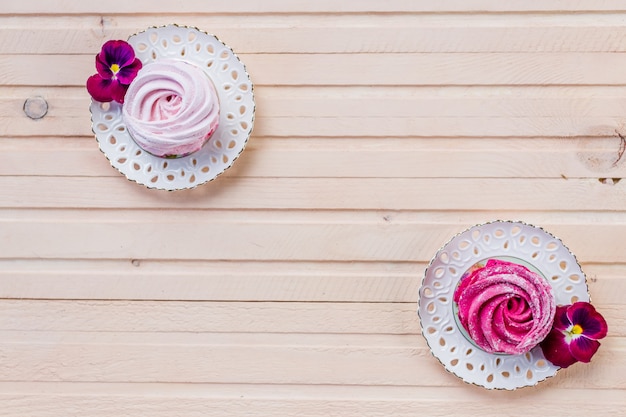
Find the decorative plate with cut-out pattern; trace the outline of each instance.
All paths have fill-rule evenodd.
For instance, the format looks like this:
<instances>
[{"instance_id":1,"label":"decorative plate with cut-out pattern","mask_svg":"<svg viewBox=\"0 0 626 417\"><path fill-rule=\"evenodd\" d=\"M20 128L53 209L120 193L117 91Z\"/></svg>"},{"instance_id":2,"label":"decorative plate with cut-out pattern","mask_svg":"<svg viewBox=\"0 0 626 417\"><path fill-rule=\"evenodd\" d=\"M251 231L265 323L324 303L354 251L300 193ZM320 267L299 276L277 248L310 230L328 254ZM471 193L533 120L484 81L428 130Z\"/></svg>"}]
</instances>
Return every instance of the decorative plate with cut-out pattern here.
<instances>
[{"instance_id":1,"label":"decorative plate with cut-out pattern","mask_svg":"<svg viewBox=\"0 0 626 417\"><path fill-rule=\"evenodd\" d=\"M427 268L419 293L418 311L424 336L433 354L446 369L467 382L491 389L514 389L526 386L531 386L556 374L558 368L545 359L539 345L524 355L493 354L482 350L474 344L458 321L453 295L460 280L466 272L477 264L492 258L499 258L526 266L542 275L552 285L557 305L566 305L578 301L590 301L585 275L575 257L560 240L542 229L522 222L497 221L472 227L454 237L437 252Z\"/></svg>"},{"instance_id":2,"label":"decorative plate with cut-out pattern","mask_svg":"<svg viewBox=\"0 0 626 417\"><path fill-rule=\"evenodd\" d=\"M130 136L122 119L122 105L114 102L108 103L92 102L90 108L92 116L92 127L100 148L112 165L129 179L150 188L173 190L192 188L212 180L229 168L245 148L253 128L255 109L252 83L244 65L231 49L214 36L194 28L175 25L151 28L131 36L128 41L133 47L137 56L144 64L165 58L174 58L183 60L199 67L208 75L217 89L220 105L220 124L209 141L202 149L188 156L172 159L157 157L141 149Z\"/></svg>"}]
</instances>

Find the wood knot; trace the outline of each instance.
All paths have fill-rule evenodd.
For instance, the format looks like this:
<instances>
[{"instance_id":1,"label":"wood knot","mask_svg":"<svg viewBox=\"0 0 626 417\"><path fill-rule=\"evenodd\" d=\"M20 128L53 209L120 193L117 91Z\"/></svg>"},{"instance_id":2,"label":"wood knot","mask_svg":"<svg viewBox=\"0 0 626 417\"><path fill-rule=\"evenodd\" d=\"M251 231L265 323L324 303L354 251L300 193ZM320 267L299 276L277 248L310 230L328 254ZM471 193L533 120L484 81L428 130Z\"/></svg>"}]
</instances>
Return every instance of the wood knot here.
<instances>
[{"instance_id":1,"label":"wood knot","mask_svg":"<svg viewBox=\"0 0 626 417\"><path fill-rule=\"evenodd\" d=\"M48 103L44 98L39 96L35 96L27 99L24 103L23 110L26 115L31 119L36 120L43 118L47 114L48 110Z\"/></svg>"},{"instance_id":2,"label":"wood knot","mask_svg":"<svg viewBox=\"0 0 626 417\"><path fill-rule=\"evenodd\" d=\"M614 185L616 185L620 180L621 182L621 178L599 178L598 181L603 184Z\"/></svg>"}]
</instances>

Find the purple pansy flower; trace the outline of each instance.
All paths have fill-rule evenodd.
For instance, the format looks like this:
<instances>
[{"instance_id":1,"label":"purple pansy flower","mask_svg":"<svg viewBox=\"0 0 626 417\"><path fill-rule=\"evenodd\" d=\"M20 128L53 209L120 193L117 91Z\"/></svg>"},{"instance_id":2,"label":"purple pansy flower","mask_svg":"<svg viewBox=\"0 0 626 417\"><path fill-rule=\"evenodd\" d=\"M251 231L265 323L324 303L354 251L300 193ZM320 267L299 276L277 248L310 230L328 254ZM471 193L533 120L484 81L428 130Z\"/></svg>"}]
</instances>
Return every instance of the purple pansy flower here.
<instances>
[{"instance_id":1,"label":"purple pansy flower","mask_svg":"<svg viewBox=\"0 0 626 417\"><path fill-rule=\"evenodd\" d=\"M586 302L577 302L571 305L557 307L553 328L547 337L542 341L541 345L545 358L557 366L565 368L577 362L589 362L600 346L599 340L607 335L608 327L606 322L602 315L596 311L592 305Z\"/></svg>"},{"instance_id":2,"label":"purple pansy flower","mask_svg":"<svg viewBox=\"0 0 626 417\"><path fill-rule=\"evenodd\" d=\"M103 45L100 53L96 55L96 65L97 73L88 78L86 85L87 90L94 100L101 102L106 102L115 101L119 103L123 103L125 94L130 84L136 76L138 72L142 67L141 61L135 57L135 53L131 45L125 41L119 40L110 40Z\"/></svg>"}]
</instances>

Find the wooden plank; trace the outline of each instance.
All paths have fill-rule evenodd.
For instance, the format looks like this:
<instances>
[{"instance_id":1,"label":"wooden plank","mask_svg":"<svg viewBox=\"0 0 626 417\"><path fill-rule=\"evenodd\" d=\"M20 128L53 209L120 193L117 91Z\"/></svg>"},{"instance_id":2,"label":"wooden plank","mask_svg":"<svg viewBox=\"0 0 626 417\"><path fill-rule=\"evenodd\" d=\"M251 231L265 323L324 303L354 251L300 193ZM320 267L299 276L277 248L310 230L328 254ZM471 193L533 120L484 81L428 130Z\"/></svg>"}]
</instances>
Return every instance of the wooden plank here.
<instances>
[{"instance_id":1,"label":"wooden plank","mask_svg":"<svg viewBox=\"0 0 626 417\"><path fill-rule=\"evenodd\" d=\"M402 386L458 386L464 382L447 373L432 355L423 338L412 335L370 335L193 333L41 332L31 333L3 331L0 346L0 353L6 360L0 366L0 379L5 382L54 381L95 382L137 382L214 383L367 385ZM626 389L626 377L622 371L626 366L626 339L617 337L602 339L602 346L590 365L580 364L562 371L548 383L563 388L612 389ZM377 364L374 368L362 364Z\"/></svg>"},{"instance_id":2,"label":"wooden plank","mask_svg":"<svg viewBox=\"0 0 626 417\"><path fill-rule=\"evenodd\" d=\"M121 301L33 300L29 299L0 300L0 331L57 332L118 332L155 333L169 332L194 333L270 333L359 334L416 335L422 333L417 313L417 296L415 291L412 301L403 303L321 302L269 302L259 303L263 298L248 302L234 301L230 302L137 301ZM624 307L623 299L616 304L603 304L601 291L593 291L595 307L603 314L609 325L611 337L626 337L626 320L621 313ZM609 285L614 284L614 293L624 288L624 279L616 280L607 280ZM172 286L171 282L162 287L162 292L169 293ZM296 291L303 287L297 283L292 286ZM269 278L265 285L276 285ZM102 298L109 296L110 292L105 290ZM157 286L160 282L155 282L147 285ZM379 287L384 287L386 283L380 282ZM257 284L250 279L252 287Z\"/></svg>"},{"instance_id":3,"label":"wooden plank","mask_svg":"<svg viewBox=\"0 0 626 417\"><path fill-rule=\"evenodd\" d=\"M0 260L0 298L124 299L165 300L204 300L312 301L388 302L395 301L415 301L425 264L370 263L314 262L218 262L166 262L134 259L129 261L59 260L50 261L24 260Z\"/></svg>"},{"instance_id":4,"label":"wooden plank","mask_svg":"<svg viewBox=\"0 0 626 417\"><path fill-rule=\"evenodd\" d=\"M398 417L412 417L419 414L440 417L452 415L462 409L465 416L500 417L503 409L513 409L525 415L532 415L540 401L542 411L556 416L566 408L569 416L609 415L625 406L622 390L561 389L542 382L539 387L509 392L481 391L480 395L486 401L475 401L476 390L463 386L439 388L429 387L331 386L236 384L181 384L153 383L149 384L125 383L110 384L104 383L77 384L67 383L0 383L0 400L4 404L3 413L7 416L21 417L27 414L34 417L49 417L77 410L90 410L90 416L98 417L121 416L143 416L147 408L154 417L172 416L173 411L191 417L210 416L224 416L224 409L237 415L258 416L290 416L315 417L333 415L349 417L375 417L392 414ZM533 397L534 401L528 401L529 392Z\"/></svg>"},{"instance_id":5,"label":"wooden plank","mask_svg":"<svg viewBox=\"0 0 626 417\"><path fill-rule=\"evenodd\" d=\"M240 211L225 217L201 210L155 211L119 211L97 210L89 211L89 216L77 216L74 210L60 211L50 210L43 220L39 210L4 210L0 225L0 239L8 244L0 255L4 259L20 258L107 259L166 259L175 260L340 261L427 262L441 246L453 236L470 226L449 220L435 223L426 221L403 222L392 214L368 213L377 215L379 220L367 221L352 212L319 214L305 213L307 220L278 211L269 216L251 217L250 212ZM564 240L582 262L626 262L626 257L620 245L624 235L624 223L599 223L563 222L555 212L551 221L540 224L550 232ZM588 245L589 241L604 242L597 245Z\"/></svg>"},{"instance_id":6,"label":"wooden plank","mask_svg":"<svg viewBox=\"0 0 626 417\"><path fill-rule=\"evenodd\" d=\"M311 4L304 0L286 2L279 0L273 0L260 3L253 0L240 1L234 4L213 1L208 4L201 0L191 0L181 4L175 4L176 13L311 13L331 13L419 12L540 12L621 11L626 8L626 3L622 1L566 0L549 0L530 4L521 0L515 0L500 4L492 1L478 0L467 1L459 0L443 0L433 4L429 1L391 0L383 4L374 0L364 0L360 2L343 2L338 4L330 0L322 0ZM139 1L130 3L122 0L114 0L99 4L82 4L67 0L60 1L53 6L44 0L2 5L1 14L57 14L61 11L68 15L77 14L124 13L144 13L149 14L172 13L172 3L163 0Z\"/></svg>"},{"instance_id":7,"label":"wooden plank","mask_svg":"<svg viewBox=\"0 0 626 417\"><path fill-rule=\"evenodd\" d=\"M333 117L342 118L365 117L379 118L460 117L562 118L571 117L593 118L621 116L626 109L626 87L582 86L548 86L544 87L530 86L398 86L327 86L323 88L302 86L256 86L255 93L258 115L262 117ZM59 118L77 118L89 113L90 99L84 87L6 86L0 88L0 117L24 118L23 104L27 98L40 96L48 102L49 107L47 115Z\"/></svg>"},{"instance_id":8,"label":"wooden plank","mask_svg":"<svg viewBox=\"0 0 626 417\"><path fill-rule=\"evenodd\" d=\"M265 117L260 115L255 120L253 137L280 137L284 138L305 137L393 137L534 137L542 136L549 137L569 138L587 135L598 136L616 136L616 132L623 132L623 125L617 117L588 117L580 118L572 117L554 118L457 117L453 118L443 117L390 117L382 118L360 117L343 118L337 117ZM32 121L25 117L13 118L0 117L0 136L18 137L23 136L85 136L91 133L90 116L88 112L82 116L58 118L53 116L48 116L38 121ZM309 126L305 131L301 126Z\"/></svg>"},{"instance_id":9,"label":"wooden plank","mask_svg":"<svg viewBox=\"0 0 626 417\"><path fill-rule=\"evenodd\" d=\"M0 263L0 298L21 299L128 300L249 301L332 302L369 302L380 303L397 302L414 303L418 297L418 289L423 278L426 262L317 262L193 261L172 261L136 259L131 260L3 259ZM620 305L625 302L621 296L626 289L626 266L622 264L597 264L585 262L582 266L593 302L603 305Z\"/></svg>"},{"instance_id":10,"label":"wooden plank","mask_svg":"<svg viewBox=\"0 0 626 417\"><path fill-rule=\"evenodd\" d=\"M626 65L626 55L611 53L537 53L428 53L402 54L392 53L383 55L370 53L358 54L239 54L255 85L309 86L324 85L538 85L626 85L626 75L619 69ZM20 55L0 55L1 82L6 85L51 86L83 86L88 74L94 73L93 55L64 55L54 54ZM40 68L64 68L64 71L40 71Z\"/></svg>"},{"instance_id":11,"label":"wooden plank","mask_svg":"<svg viewBox=\"0 0 626 417\"><path fill-rule=\"evenodd\" d=\"M517 136L544 137L615 136L624 130L621 116L626 109L626 101L618 94L626 89L618 88L613 91L605 87L551 87L544 90L538 87L522 88L499 87L491 89L484 87L375 87L327 87L323 89L297 86L279 87L260 86L256 90L257 106L254 137L313 137L431 137L436 136L455 137L513 137ZM92 135L89 110L89 98L84 88L10 87L2 90L6 95L0 101L0 136L16 137L31 136L88 136ZM26 98L40 96L48 101L49 111L43 119L31 120L25 115L23 108Z\"/></svg>"},{"instance_id":12,"label":"wooden plank","mask_svg":"<svg viewBox=\"0 0 626 417\"><path fill-rule=\"evenodd\" d=\"M149 27L166 25L175 22L202 29L215 34L239 53L345 53L474 52L624 52L626 48L626 31L621 22L622 14L577 13L573 14L513 14L503 15L463 14L441 15L397 13L375 14L345 14L337 17L327 14L232 14L194 13L162 16L128 15L80 15L59 17L38 15L20 16L0 16L0 54L96 54L107 39L126 39L131 35ZM37 27L37 32L27 29Z\"/></svg>"},{"instance_id":13,"label":"wooden plank","mask_svg":"<svg viewBox=\"0 0 626 417\"><path fill-rule=\"evenodd\" d=\"M461 178L471 171L474 178L594 178L621 178L626 176L626 158L620 156L622 141L619 137L543 138L397 138L301 138L295 139L254 137L247 146L243 155L227 173L231 177L265 178L270 177L313 178L335 178L339 177L366 178L374 176L381 178ZM119 172L112 168L100 151L94 137L65 137L29 138L7 139L0 139L0 152L12 155L0 167L0 176L45 176L119 177Z\"/></svg>"},{"instance_id":14,"label":"wooden plank","mask_svg":"<svg viewBox=\"0 0 626 417\"><path fill-rule=\"evenodd\" d=\"M260 115L255 121L253 137L280 137L284 138L307 137L410 137L532 137L544 136L548 137L569 138L587 135L598 136L614 136L624 128L619 119L615 117L592 117L578 118L574 117L552 118L459 117L455 118L441 117L421 117L417 118L401 117L374 118L366 117L339 118L335 117L264 117ZM23 136L88 136L91 132L90 116L88 112L82 116L58 118L53 116L47 116L39 121L31 121L25 117L13 118L0 117L0 136L18 137ZM304 131L301 126L311 126Z\"/></svg>"},{"instance_id":15,"label":"wooden plank","mask_svg":"<svg viewBox=\"0 0 626 417\"><path fill-rule=\"evenodd\" d=\"M419 334L421 330L416 312L416 301L409 303L355 303L271 302L259 303L260 299L249 302L191 302L169 301L85 301L65 300L61 301L43 300L0 300L0 329L9 331L50 332L114 332L159 333L163 332L200 333L264 333L393 334ZM617 329L612 329L613 336L619 334Z\"/></svg>"},{"instance_id":16,"label":"wooden plank","mask_svg":"<svg viewBox=\"0 0 626 417\"><path fill-rule=\"evenodd\" d=\"M263 117L406 117L512 117L516 118L605 117L620 117L626 109L626 87L582 86L489 86L327 86L323 88L302 86L255 86L255 100L258 106L258 114ZM49 103L48 116L63 118L79 117L89 113L90 99L83 86L69 87L23 86L2 86L0 90L0 117L24 117L23 107L26 98L40 96Z\"/></svg>"},{"instance_id":17,"label":"wooden plank","mask_svg":"<svg viewBox=\"0 0 626 417\"><path fill-rule=\"evenodd\" d=\"M325 209L346 210L464 210L571 211L578 210L591 211L622 210L625 186L621 181L615 184L605 183L596 179L529 179L519 178L341 178L239 178L228 176L228 172L214 181L196 189L173 193L151 190L131 182L121 175L109 178L53 177L0 177L0 187L6 195L0 202L1 208L142 208L146 209L179 208L182 203L186 209L287 209L308 210Z\"/></svg>"},{"instance_id":18,"label":"wooden plank","mask_svg":"<svg viewBox=\"0 0 626 417\"><path fill-rule=\"evenodd\" d=\"M259 115L279 117L311 116L324 117L370 117L374 118L401 117L503 117L510 118L541 117L548 118L571 117L619 117L626 111L626 88L618 86L607 87L603 86L461 86L326 86L322 88L301 86L260 86L255 90ZM71 105L67 101L74 101L75 110L67 114L75 116L89 106L82 89L68 88L59 107ZM0 100L0 105L10 97L26 97L30 88L11 87L3 90L7 98ZM55 89L48 89L54 94Z\"/></svg>"},{"instance_id":19,"label":"wooden plank","mask_svg":"<svg viewBox=\"0 0 626 417\"><path fill-rule=\"evenodd\" d=\"M54 221L48 215L45 221L12 219L1 224L0 235L3 241L12 243L0 255L3 258L92 258L113 259L123 257L130 259L183 259L284 260L376 260L399 261L425 260L438 245L454 232L450 228L427 225L413 226L401 225L377 226L353 224L349 225L312 223L306 224L246 223L199 223L204 216L200 211L201 217L185 215L186 221L173 224L171 220L162 222L144 221L137 223L127 220L120 222L90 219L88 228L84 222ZM176 246L169 244L176 236L188 236L184 241L178 238ZM372 239L377 235L377 244L368 243L364 236ZM427 253L419 248L424 246L433 248ZM220 236L219 240L207 238L211 236Z\"/></svg>"}]
</instances>

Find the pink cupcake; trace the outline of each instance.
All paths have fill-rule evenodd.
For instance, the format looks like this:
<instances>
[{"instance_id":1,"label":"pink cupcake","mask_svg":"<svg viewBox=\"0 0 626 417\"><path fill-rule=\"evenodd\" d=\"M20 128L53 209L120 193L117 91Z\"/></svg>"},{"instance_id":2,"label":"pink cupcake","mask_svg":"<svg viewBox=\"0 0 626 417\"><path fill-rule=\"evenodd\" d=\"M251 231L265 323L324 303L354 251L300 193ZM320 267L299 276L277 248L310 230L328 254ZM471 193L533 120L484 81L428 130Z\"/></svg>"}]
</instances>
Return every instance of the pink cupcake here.
<instances>
[{"instance_id":1,"label":"pink cupcake","mask_svg":"<svg viewBox=\"0 0 626 417\"><path fill-rule=\"evenodd\" d=\"M556 303L552 288L542 276L519 264L490 258L484 266L472 269L462 278L454 294L454 299L458 307L458 317L461 324L478 347L490 353L523 354L529 351L543 340L549 334L555 315Z\"/></svg>"},{"instance_id":2,"label":"pink cupcake","mask_svg":"<svg viewBox=\"0 0 626 417\"><path fill-rule=\"evenodd\" d=\"M182 157L200 150L211 137L218 127L220 108L216 89L207 75L197 66L176 59L163 59L144 65L128 88L125 96L122 114L127 130L135 142L144 150L156 156L165 158Z\"/></svg>"}]
</instances>

